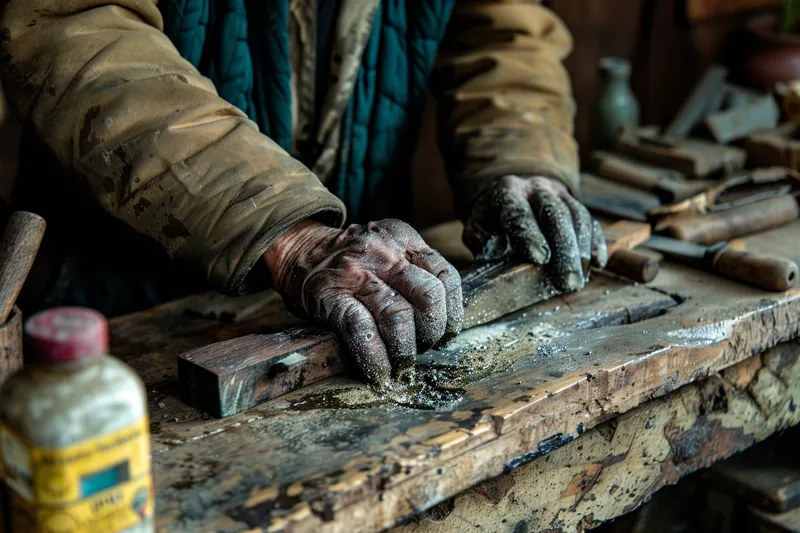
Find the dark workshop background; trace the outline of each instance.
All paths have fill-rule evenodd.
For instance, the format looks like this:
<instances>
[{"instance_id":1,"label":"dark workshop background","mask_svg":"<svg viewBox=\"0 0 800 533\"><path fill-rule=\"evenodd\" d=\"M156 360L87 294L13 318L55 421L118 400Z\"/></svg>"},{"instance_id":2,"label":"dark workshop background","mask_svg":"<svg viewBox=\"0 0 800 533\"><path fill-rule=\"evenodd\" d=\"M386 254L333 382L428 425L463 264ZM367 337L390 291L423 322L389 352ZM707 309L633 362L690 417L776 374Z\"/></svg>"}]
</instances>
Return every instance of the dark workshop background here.
<instances>
[{"instance_id":1,"label":"dark workshop background","mask_svg":"<svg viewBox=\"0 0 800 533\"><path fill-rule=\"evenodd\" d=\"M778 11L779 0L545 0L546 4L562 18L573 34L575 48L565 64L571 76L578 109L576 121L576 135L585 157L587 151L589 131L589 110L597 91L597 64L601 57L616 56L628 59L633 67L632 86L641 105L643 123L664 125L672 118L706 67L713 62L721 62L730 68L732 81L740 81L742 58L747 42L745 27L747 20L755 14L766 11ZM414 168L415 188L415 223L421 228L453 218L449 187L442 176L432 134L435 124L430 111L426 116Z\"/></svg>"}]
</instances>

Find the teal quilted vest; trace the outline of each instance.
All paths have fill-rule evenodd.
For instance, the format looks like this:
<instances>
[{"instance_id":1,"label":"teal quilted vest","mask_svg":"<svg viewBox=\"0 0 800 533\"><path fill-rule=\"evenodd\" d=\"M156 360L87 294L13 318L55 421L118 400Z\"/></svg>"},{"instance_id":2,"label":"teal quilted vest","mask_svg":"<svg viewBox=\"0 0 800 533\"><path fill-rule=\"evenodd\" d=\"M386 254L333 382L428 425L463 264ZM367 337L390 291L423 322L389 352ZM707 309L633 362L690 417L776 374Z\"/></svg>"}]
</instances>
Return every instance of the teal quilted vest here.
<instances>
[{"instance_id":1,"label":"teal quilted vest","mask_svg":"<svg viewBox=\"0 0 800 533\"><path fill-rule=\"evenodd\" d=\"M333 182L328 184L332 191L347 204L349 221L362 221L362 215L397 162L407 160L413 147L429 76L455 0L383 0L376 13L369 41L364 52L353 95L343 117L340 150ZM214 82L220 95L243 111L258 124L262 131L288 151L291 143L291 102L288 21L288 0L167 0L160 4L165 20L165 31L183 56Z\"/></svg>"}]
</instances>

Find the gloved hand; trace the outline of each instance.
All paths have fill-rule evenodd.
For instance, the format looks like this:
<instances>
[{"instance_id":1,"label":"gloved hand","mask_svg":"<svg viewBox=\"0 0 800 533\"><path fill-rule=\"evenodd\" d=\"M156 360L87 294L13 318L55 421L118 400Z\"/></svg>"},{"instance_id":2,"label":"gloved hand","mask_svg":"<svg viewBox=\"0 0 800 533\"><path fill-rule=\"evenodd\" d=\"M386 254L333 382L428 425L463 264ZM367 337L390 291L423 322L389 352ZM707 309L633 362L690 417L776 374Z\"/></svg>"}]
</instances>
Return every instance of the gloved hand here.
<instances>
[{"instance_id":1,"label":"gloved hand","mask_svg":"<svg viewBox=\"0 0 800 533\"><path fill-rule=\"evenodd\" d=\"M430 248L413 228L398 220L385 220L364 225L353 225L341 231L310 220L297 223L271 245L264 257L272 277L274 287L283 297L290 310L298 315L330 328L339 335L355 358L368 379L381 388L410 369L416 355L439 341L459 334L463 319L463 309L460 274L440 254Z\"/></svg>"},{"instance_id":2,"label":"gloved hand","mask_svg":"<svg viewBox=\"0 0 800 533\"><path fill-rule=\"evenodd\" d=\"M464 241L479 260L496 260L514 251L523 259L535 264L547 264L554 284L560 291L575 291L583 288L590 263L599 268L605 267L608 258L602 229L580 202L574 198L563 184L553 179L542 177L523 178L511 175L501 178L480 196L472 213L465 226Z\"/></svg>"}]
</instances>

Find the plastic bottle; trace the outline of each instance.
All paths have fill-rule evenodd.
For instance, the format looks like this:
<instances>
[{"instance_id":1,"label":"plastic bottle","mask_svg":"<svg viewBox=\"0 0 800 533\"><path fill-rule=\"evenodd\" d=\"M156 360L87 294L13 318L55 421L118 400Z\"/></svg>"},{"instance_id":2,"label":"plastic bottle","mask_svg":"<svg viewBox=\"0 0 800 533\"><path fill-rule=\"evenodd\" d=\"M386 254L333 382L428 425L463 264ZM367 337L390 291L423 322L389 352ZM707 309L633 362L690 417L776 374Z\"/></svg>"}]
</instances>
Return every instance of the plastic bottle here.
<instances>
[{"instance_id":1,"label":"plastic bottle","mask_svg":"<svg viewBox=\"0 0 800 533\"><path fill-rule=\"evenodd\" d=\"M25 325L25 366L0 387L0 443L4 476L10 498L10 523L12 532L154 532L149 429L144 385L131 367L108 355L108 327L105 318L97 312L81 308L56 308L34 315Z\"/></svg>"}]
</instances>

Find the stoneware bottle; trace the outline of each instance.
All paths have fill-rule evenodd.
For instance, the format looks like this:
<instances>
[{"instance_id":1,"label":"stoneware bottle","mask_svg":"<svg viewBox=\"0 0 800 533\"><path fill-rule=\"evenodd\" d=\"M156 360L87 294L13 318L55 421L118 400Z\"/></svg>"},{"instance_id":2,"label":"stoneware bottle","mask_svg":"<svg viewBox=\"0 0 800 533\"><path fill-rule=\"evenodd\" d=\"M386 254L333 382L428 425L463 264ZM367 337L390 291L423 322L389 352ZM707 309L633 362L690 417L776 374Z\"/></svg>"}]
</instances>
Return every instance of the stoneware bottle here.
<instances>
[{"instance_id":1,"label":"stoneware bottle","mask_svg":"<svg viewBox=\"0 0 800 533\"><path fill-rule=\"evenodd\" d=\"M592 149L610 150L615 147L618 134L621 128L626 127L638 126L640 119L640 109L639 104L630 86L631 66L629 62L620 58L603 58L599 64L599 89L597 98L591 111L591 139Z\"/></svg>"}]
</instances>

